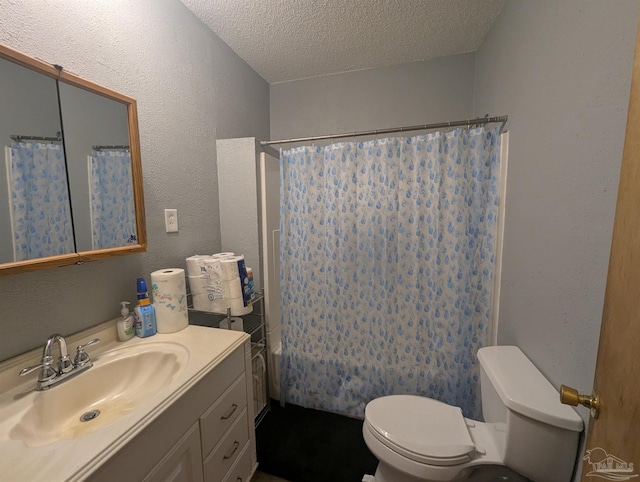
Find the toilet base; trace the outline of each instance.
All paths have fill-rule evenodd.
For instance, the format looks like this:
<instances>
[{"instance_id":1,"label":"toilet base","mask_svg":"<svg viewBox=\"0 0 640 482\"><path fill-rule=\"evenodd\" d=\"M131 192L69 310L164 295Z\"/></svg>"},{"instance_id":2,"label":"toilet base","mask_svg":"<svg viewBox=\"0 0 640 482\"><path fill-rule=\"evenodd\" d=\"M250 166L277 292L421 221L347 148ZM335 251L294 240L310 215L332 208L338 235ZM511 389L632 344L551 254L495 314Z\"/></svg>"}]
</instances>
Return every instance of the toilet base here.
<instances>
[{"instance_id":1,"label":"toilet base","mask_svg":"<svg viewBox=\"0 0 640 482\"><path fill-rule=\"evenodd\" d=\"M439 482L436 480L429 480L421 478L418 478L404 472L398 470L390 465L379 463L372 482ZM461 470L458 474L455 479L448 479L452 481L461 480L466 478L473 469L469 469L467 470ZM444 478L439 480L445 480Z\"/></svg>"},{"instance_id":2,"label":"toilet base","mask_svg":"<svg viewBox=\"0 0 640 482\"><path fill-rule=\"evenodd\" d=\"M379 463L376 470L374 478L374 482L423 482L423 481L408 474L402 472L390 466L385 464Z\"/></svg>"},{"instance_id":3,"label":"toilet base","mask_svg":"<svg viewBox=\"0 0 640 482\"><path fill-rule=\"evenodd\" d=\"M471 482L532 482L526 478L506 467L489 465L479 467L462 472L459 477L455 479L459 481L466 479ZM369 475L364 475L362 482L430 482L423 479L418 479L387 466L382 466L379 464L376 471L375 476Z\"/></svg>"}]
</instances>

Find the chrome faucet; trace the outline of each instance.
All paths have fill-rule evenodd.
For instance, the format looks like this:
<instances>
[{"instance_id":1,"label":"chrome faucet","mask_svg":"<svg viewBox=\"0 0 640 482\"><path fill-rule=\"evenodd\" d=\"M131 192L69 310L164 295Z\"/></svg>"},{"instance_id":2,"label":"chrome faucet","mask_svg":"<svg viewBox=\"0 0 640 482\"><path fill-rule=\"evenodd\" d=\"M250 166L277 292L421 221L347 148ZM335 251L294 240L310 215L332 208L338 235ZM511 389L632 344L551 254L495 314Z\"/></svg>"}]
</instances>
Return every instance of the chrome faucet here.
<instances>
[{"instance_id":1,"label":"chrome faucet","mask_svg":"<svg viewBox=\"0 0 640 482\"><path fill-rule=\"evenodd\" d=\"M38 391L48 390L50 388L90 368L93 364L88 354L84 351L87 346L93 345L99 343L99 339L94 339L85 344L78 346L76 356L73 363L68 355L66 342L63 336L59 334L54 334L49 337L44 347L41 362L37 365L26 368L20 371L20 376L24 376L33 372L38 369L41 369L37 382L36 389ZM52 368L53 362L52 350L55 343L59 348L59 354L57 370Z\"/></svg>"}]
</instances>

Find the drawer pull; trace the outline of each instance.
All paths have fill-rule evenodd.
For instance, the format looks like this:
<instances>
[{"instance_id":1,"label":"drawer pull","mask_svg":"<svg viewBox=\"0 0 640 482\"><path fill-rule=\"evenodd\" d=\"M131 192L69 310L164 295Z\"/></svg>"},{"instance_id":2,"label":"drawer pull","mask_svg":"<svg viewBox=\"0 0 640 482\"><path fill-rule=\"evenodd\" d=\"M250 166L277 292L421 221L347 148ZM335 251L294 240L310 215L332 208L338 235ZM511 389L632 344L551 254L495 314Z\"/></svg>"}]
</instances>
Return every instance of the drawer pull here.
<instances>
[{"instance_id":1,"label":"drawer pull","mask_svg":"<svg viewBox=\"0 0 640 482\"><path fill-rule=\"evenodd\" d=\"M236 481L239 482L243 482L243 479L241 477L237 477Z\"/></svg>"},{"instance_id":2,"label":"drawer pull","mask_svg":"<svg viewBox=\"0 0 640 482\"><path fill-rule=\"evenodd\" d=\"M221 420L226 420L230 418L237 409L238 407L238 405L234 403L232 406L232 408L228 415L224 416L221 416Z\"/></svg>"},{"instance_id":3,"label":"drawer pull","mask_svg":"<svg viewBox=\"0 0 640 482\"><path fill-rule=\"evenodd\" d=\"M235 440L233 449L228 455L224 455L223 458L225 460L230 459L235 453L239 447L240 444L237 440L236 442Z\"/></svg>"}]
</instances>

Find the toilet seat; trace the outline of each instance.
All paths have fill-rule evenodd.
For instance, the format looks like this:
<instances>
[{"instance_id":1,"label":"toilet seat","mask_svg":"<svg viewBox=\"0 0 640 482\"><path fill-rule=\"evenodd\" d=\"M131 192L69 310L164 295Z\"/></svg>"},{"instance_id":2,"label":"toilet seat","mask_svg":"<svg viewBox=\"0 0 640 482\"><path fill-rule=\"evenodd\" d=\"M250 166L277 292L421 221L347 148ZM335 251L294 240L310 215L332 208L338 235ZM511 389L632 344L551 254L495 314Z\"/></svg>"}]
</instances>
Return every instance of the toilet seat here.
<instances>
[{"instance_id":1,"label":"toilet seat","mask_svg":"<svg viewBox=\"0 0 640 482\"><path fill-rule=\"evenodd\" d=\"M370 433L379 441L393 451L416 462L437 466L451 466L469 462L476 451L476 447L470 435L460 408L424 397L409 395L393 395L375 399L365 407L365 424Z\"/></svg>"}]
</instances>

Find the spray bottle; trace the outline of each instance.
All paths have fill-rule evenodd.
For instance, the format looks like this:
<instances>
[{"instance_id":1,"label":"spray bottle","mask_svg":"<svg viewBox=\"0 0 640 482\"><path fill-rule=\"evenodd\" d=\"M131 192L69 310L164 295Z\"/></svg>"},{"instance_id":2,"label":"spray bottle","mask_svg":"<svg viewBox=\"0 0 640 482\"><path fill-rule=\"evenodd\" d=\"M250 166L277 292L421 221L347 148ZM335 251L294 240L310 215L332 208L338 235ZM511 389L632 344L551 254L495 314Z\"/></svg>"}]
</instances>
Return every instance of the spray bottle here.
<instances>
[{"instance_id":1,"label":"spray bottle","mask_svg":"<svg viewBox=\"0 0 640 482\"><path fill-rule=\"evenodd\" d=\"M150 301L146 284L145 278L137 278L137 290L138 304L135 309L135 331L137 336L142 338L155 335L157 330L156 326L155 311L153 306Z\"/></svg>"}]
</instances>

